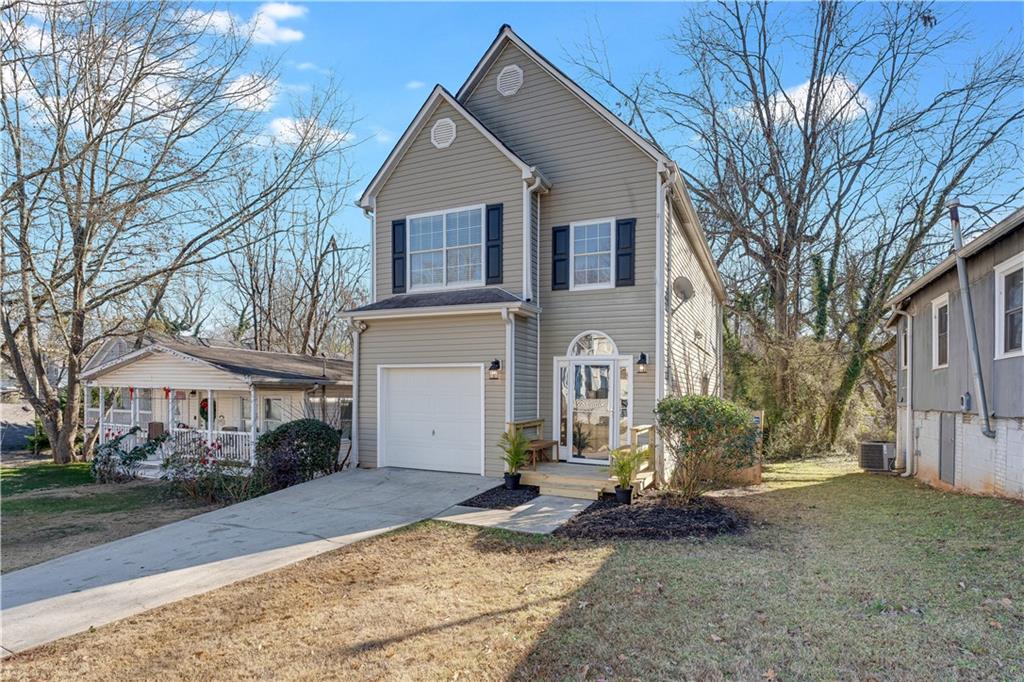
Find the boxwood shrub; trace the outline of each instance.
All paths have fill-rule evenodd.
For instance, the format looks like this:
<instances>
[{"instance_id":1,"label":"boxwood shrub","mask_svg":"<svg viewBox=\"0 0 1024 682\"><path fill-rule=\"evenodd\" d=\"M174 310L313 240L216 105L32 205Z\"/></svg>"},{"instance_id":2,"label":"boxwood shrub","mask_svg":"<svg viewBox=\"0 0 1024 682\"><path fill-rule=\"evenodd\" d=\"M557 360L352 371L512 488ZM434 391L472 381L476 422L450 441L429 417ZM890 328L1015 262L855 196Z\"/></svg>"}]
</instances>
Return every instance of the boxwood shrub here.
<instances>
[{"instance_id":1,"label":"boxwood shrub","mask_svg":"<svg viewBox=\"0 0 1024 682\"><path fill-rule=\"evenodd\" d=\"M336 471L341 438L339 433L329 425L316 419L301 419L286 423L260 437L257 442L256 453L256 472L264 477L267 485L271 490L276 490L332 473Z\"/></svg>"},{"instance_id":2,"label":"boxwood shrub","mask_svg":"<svg viewBox=\"0 0 1024 682\"><path fill-rule=\"evenodd\" d=\"M692 499L727 482L735 470L752 465L757 461L757 432L746 409L726 400L714 396L689 395L665 398L658 403L655 410L658 432L664 445L666 464L669 470L668 485L688 499Z\"/></svg>"}]
</instances>

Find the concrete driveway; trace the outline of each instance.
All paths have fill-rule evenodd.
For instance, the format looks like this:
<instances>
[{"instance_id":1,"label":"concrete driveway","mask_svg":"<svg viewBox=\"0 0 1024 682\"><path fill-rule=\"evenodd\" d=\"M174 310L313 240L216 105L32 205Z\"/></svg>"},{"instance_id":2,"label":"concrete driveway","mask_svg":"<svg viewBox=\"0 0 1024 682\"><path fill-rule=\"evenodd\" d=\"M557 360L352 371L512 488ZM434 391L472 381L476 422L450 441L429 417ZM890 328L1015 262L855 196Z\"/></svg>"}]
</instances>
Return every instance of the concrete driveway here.
<instances>
[{"instance_id":1,"label":"concrete driveway","mask_svg":"<svg viewBox=\"0 0 1024 682\"><path fill-rule=\"evenodd\" d=\"M3 575L0 596L3 654L17 652L177 600L199 594L439 514L454 505L497 484L495 480L473 475L384 468L346 471Z\"/></svg>"}]
</instances>

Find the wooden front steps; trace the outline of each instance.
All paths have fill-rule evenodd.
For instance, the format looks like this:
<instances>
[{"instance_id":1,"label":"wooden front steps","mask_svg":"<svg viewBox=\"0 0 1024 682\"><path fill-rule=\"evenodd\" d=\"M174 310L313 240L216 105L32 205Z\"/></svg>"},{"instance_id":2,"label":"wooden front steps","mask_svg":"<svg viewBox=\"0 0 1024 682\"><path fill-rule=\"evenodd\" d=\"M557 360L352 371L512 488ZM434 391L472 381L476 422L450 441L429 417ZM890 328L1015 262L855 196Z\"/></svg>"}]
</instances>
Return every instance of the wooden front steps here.
<instances>
[{"instance_id":1,"label":"wooden front steps","mask_svg":"<svg viewBox=\"0 0 1024 682\"><path fill-rule=\"evenodd\" d=\"M535 469L521 469L521 484L538 486L541 494L583 499L596 500L604 493L614 493L616 481L608 476L607 467L596 465L576 464L560 462L538 463ZM649 463L643 467L634 480L634 487L643 490L654 482L654 472Z\"/></svg>"}]
</instances>

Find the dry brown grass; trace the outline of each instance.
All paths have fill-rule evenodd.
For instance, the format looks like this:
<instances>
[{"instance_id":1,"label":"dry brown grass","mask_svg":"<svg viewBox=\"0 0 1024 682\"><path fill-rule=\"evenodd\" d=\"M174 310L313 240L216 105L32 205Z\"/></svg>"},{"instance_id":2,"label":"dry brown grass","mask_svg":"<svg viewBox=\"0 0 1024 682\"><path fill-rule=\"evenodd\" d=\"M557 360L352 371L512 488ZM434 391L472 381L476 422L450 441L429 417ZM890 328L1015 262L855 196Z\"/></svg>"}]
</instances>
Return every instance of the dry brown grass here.
<instances>
[{"instance_id":1,"label":"dry brown grass","mask_svg":"<svg viewBox=\"0 0 1024 682\"><path fill-rule=\"evenodd\" d=\"M751 532L702 542L627 542L598 545L426 522L21 654L5 662L5 680L235 679L316 680L660 680L664 679L991 680L1024 679L1024 563L1020 562L1024 504L937 492L906 480L852 473L844 464L798 463L775 466L758 493L724 499L752 517Z\"/></svg>"},{"instance_id":2,"label":"dry brown grass","mask_svg":"<svg viewBox=\"0 0 1024 682\"><path fill-rule=\"evenodd\" d=\"M527 654L551 621L566 609L577 608L571 596L599 569L611 549L596 547L569 548L558 542L508 543L500 535L482 534L468 528L431 523L377 538L263 576L171 605L22 654L11 661L4 677L23 680L144 679L387 679L391 680L500 679L514 662Z\"/></svg>"}]
</instances>

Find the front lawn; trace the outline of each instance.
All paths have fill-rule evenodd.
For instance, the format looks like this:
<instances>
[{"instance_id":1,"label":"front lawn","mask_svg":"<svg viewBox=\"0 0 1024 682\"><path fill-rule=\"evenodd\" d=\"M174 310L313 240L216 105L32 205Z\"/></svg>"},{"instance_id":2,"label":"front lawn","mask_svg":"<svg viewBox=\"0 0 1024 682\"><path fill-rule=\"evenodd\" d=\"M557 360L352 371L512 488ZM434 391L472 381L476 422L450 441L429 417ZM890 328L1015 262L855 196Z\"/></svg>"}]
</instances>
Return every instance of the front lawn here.
<instances>
[{"instance_id":1,"label":"front lawn","mask_svg":"<svg viewBox=\"0 0 1024 682\"><path fill-rule=\"evenodd\" d=\"M30 463L19 466L0 469L0 492L2 496L2 514L0 518L0 568L5 573L99 544L124 537L209 510L210 506L199 505L177 494L166 483L151 481L135 481L123 484L94 484L87 463L56 464L48 463Z\"/></svg>"},{"instance_id":2,"label":"front lawn","mask_svg":"<svg viewBox=\"0 0 1024 682\"><path fill-rule=\"evenodd\" d=\"M0 466L0 493L5 497L35 490L79 485L92 483L93 479L90 470L90 462L76 462L65 464L56 464L52 462L26 463L20 466Z\"/></svg>"},{"instance_id":3,"label":"front lawn","mask_svg":"<svg viewBox=\"0 0 1024 682\"><path fill-rule=\"evenodd\" d=\"M1020 679L1024 676L1024 560L1024 507L1018 503L938 492L903 479L855 473L849 466L818 462L774 466L755 493L735 492L721 500L748 518L749 531L702 541L592 543L434 523L420 524L33 650L4 661L10 679L224 679L228 678L462 680L730 679L751 680L829 679L833 680Z\"/></svg>"}]
</instances>

